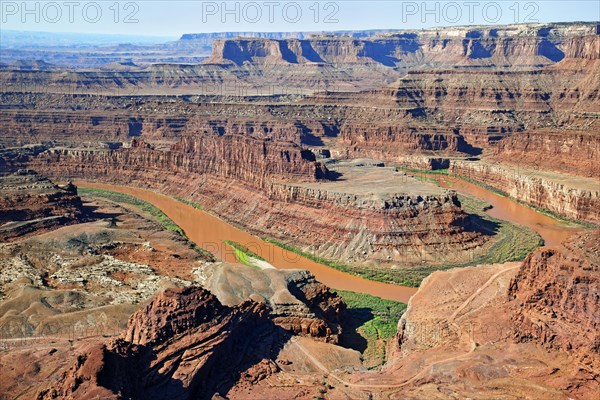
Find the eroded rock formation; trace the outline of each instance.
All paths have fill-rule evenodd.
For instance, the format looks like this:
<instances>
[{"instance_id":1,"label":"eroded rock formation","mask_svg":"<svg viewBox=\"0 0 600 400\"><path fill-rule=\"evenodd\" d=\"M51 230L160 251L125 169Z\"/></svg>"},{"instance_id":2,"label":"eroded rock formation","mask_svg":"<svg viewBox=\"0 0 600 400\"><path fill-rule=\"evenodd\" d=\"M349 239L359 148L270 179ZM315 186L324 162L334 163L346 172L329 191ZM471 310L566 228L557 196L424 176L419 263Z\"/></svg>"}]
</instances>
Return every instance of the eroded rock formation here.
<instances>
[{"instance_id":1,"label":"eroded rock formation","mask_svg":"<svg viewBox=\"0 0 600 400\"><path fill-rule=\"evenodd\" d=\"M348 259L354 264L376 260L382 263L401 262L411 264L426 262L442 262L439 252L455 261L466 255L465 250L476 248L486 242L486 238L473 229L456 196L432 185L425 188L414 179L395 174L391 168L365 167L364 176L353 184L358 189L353 192L346 187L349 180L329 183L317 179L328 175L327 170L321 163L314 161L313 154L294 145L245 137L240 135L185 137L169 151L154 150L136 140L131 148L108 151L102 150L52 149L32 159L29 164L54 176L98 180L154 188L180 197L192 199L218 215L255 233L288 240L292 238L301 247L317 243L317 254L327 257ZM374 179L386 179L390 183L379 189L373 185ZM383 192L373 198L372 190ZM300 219L303 223L289 223Z\"/></svg>"},{"instance_id":2,"label":"eroded rock formation","mask_svg":"<svg viewBox=\"0 0 600 400\"><path fill-rule=\"evenodd\" d=\"M203 285L216 295L223 304L230 306L234 306L243 302L248 298L267 303L270 309L270 316L275 324L296 335L303 335L333 343L337 343L342 332L339 317L345 309L345 305L339 296L331 293L327 287L316 280L314 276L307 271L287 271L272 269L257 270L250 267L238 265L222 265L203 269L204 278Z\"/></svg>"},{"instance_id":3,"label":"eroded rock formation","mask_svg":"<svg viewBox=\"0 0 600 400\"><path fill-rule=\"evenodd\" d=\"M265 305L249 301L232 308L222 306L214 296L200 288L168 289L160 294L147 306L137 312L130 318L126 332L121 337L106 344L93 345L79 356L73 366L65 372L59 382L38 395L39 399L67 398L81 399L97 396L105 398L184 399L211 399L215 393L226 393L229 387L240 380L251 383L264 378L277 371L278 367L272 360L287 336L268 319Z\"/></svg>"},{"instance_id":4,"label":"eroded rock formation","mask_svg":"<svg viewBox=\"0 0 600 400\"><path fill-rule=\"evenodd\" d=\"M39 398L86 398L97 396L104 398L211 398L215 392L226 393L234 384L238 388L254 384L280 370L276 361L279 350L292 335L302 335L324 344L337 342L340 333L339 318L345 307L343 301L305 271L251 270L248 276L255 278L252 286L245 286L236 280L246 267L230 264L229 294L237 297L232 308L223 305L210 293L193 285L204 272L216 273L221 267L176 232L163 230L157 223L137 214L138 208L128 209L111 202L84 196L89 221L60 226L13 243L0 243L0 368L0 391L8 397L18 393L34 398L39 390L45 388ZM39 185L21 185L22 193L34 197L39 191ZM138 306L165 288L165 292L130 316ZM121 329L129 317L129 324L118 340L106 341ZM50 347L44 351L37 351L46 344ZM260 282L273 285L266 289ZM32 360L33 366L20 360ZM42 182L48 180L32 174Z\"/></svg>"},{"instance_id":5,"label":"eroded rock formation","mask_svg":"<svg viewBox=\"0 0 600 400\"><path fill-rule=\"evenodd\" d=\"M77 188L71 184L60 186L56 185L46 178L28 170L19 170L16 174L0 177L0 241L5 241L35 231L42 231L54 227L76 222L83 216L81 201L77 194Z\"/></svg>"},{"instance_id":6,"label":"eroded rock formation","mask_svg":"<svg viewBox=\"0 0 600 400\"><path fill-rule=\"evenodd\" d=\"M460 255L487 243L460 207L457 195L418 181L379 161L348 159L370 157L411 168L442 169L487 183L522 201L582 221L600 223L599 163L600 43L597 24L553 24L381 33L372 37L329 35L221 39L205 64L116 65L102 70L65 72L40 61L1 66L0 173L33 166L57 178L77 178L145 187L199 202L206 209L257 234L270 236L353 266L384 269L463 262ZM80 324L76 317L124 319L138 303L165 286L189 286L197 277L217 295L195 287L167 289L132 316L125 332L116 340L93 338L87 348L58 344L50 350L9 352L10 361L35 359L23 382L6 383L22 375L14 366L0 382L7 392L33 394L30 383L51 380L62 367L51 355L75 359L54 386L43 391L39 398L209 398L234 388L237 396L289 393L302 381L303 387L289 397L312 397L316 376L335 375L331 398L369 398L374 392L392 398L479 397L596 398L599 362L598 230L563 246L538 250L521 264L488 265L435 273L425 280L400 323L398 341L387 369L373 373L329 369L329 363L360 365L357 354L337 348L343 302L309 274L208 264L181 236L167 234L139 216L127 218L104 203L108 218L0 246L1 321L23 328L9 343L43 331L54 322ZM11 214L0 214L0 240L47 227L46 223L68 224L79 219L81 204L72 185L62 188L29 174L8 177L0 202ZM191 48L215 37L182 37L181 48ZM315 356L331 351L337 362ZM286 341L286 358L277 359Z\"/></svg>"},{"instance_id":7,"label":"eroded rock formation","mask_svg":"<svg viewBox=\"0 0 600 400\"><path fill-rule=\"evenodd\" d=\"M539 248L523 262L480 266L433 273L427 278L411 300L407 311L399 323L398 342L387 371L382 374L379 381L397 382L401 389L396 398L445 398L449 392L458 397L496 397L508 392L513 397L594 399L600 389L598 371L600 355L598 328L599 289L598 285L599 231L587 232L562 246ZM366 376L356 383L369 382Z\"/></svg>"},{"instance_id":8,"label":"eroded rock formation","mask_svg":"<svg viewBox=\"0 0 600 400\"><path fill-rule=\"evenodd\" d=\"M514 337L518 342L533 342L539 344L552 351L563 351L574 356L582 363L593 370L598 371L600 364L600 231L594 230L566 244L566 248L545 248L532 253L523 263L518 273L512 281L508 293L508 297L514 305L515 311L512 317Z\"/></svg>"},{"instance_id":9,"label":"eroded rock formation","mask_svg":"<svg viewBox=\"0 0 600 400\"><path fill-rule=\"evenodd\" d=\"M570 24L545 24L511 25L500 27L458 27L451 29L432 29L420 31L373 32L373 36L363 37L342 36L344 34L318 35L301 39L291 38L280 40L262 37L217 39L212 42L212 55L201 64L188 64L199 59L191 55L207 47L192 40L181 40L166 50L165 60L160 63L160 53L147 59L155 64L139 66L122 63L106 67L110 72L100 71L72 72L66 77L59 71L23 71L14 67L0 70L0 82L10 90L28 89L34 91L51 88L67 91L84 91L134 95L142 91L157 93L167 90L176 93L221 93L225 89L233 94L250 93L260 96L260 87L270 87L278 93L299 94L309 91L371 88L400 79L406 70L424 67L451 68L457 66L474 67L527 68L551 65L570 57L597 59L596 23L574 23Z\"/></svg>"}]
</instances>

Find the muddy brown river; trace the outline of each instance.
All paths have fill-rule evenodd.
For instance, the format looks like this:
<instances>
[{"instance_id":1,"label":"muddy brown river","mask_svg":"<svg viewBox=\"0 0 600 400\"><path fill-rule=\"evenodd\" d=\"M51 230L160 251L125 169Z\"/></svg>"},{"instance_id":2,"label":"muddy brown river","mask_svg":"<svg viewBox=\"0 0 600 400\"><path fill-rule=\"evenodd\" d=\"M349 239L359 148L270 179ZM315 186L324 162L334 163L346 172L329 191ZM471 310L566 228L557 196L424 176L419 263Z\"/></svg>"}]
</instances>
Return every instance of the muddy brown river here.
<instances>
[{"instance_id":1,"label":"muddy brown river","mask_svg":"<svg viewBox=\"0 0 600 400\"><path fill-rule=\"evenodd\" d=\"M242 244L258 254L275 267L281 269L306 269L312 272L319 281L332 288L366 293L383 298L407 303L411 296L416 292L415 288L377 282L351 275L321 264L262 240L214 216L167 196L144 189L100 183L84 182L75 182L77 186L84 188L93 188L109 190L126 194L145 200L161 210L178 225L182 228L191 241L213 254L222 261L237 262L235 255L228 246L224 245L222 241L229 240ZM470 195L491 204L493 208L487 212L493 217L532 228L540 234L547 245L558 244L581 229L570 227L506 197L501 196L479 186L451 176L437 177L441 186L453 189L460 193Z\"/></svg>"},{"instance_id":2,"label":"muddy brown river","mask_svg":"<svg viewBox=\"0 0 600 400\"><path fill-rule=\"evenodd\" d=\"M214 216L167 196L143 189L108 184L87 182L75 182L77 187L103 189L122 193L137 197L153 205L161 210L178 225L181 227L191 241L213 254L222 261L237 262L235 255L228 246L223 244L223 240L230 240L244 245L278 269L306 269L312 272L317 280L330 287L337 289L371 294L383 298L407 303L411 296L416 292L415 288L377 282L358 277L315 262L311 260L267 242L233 226Z\"/></svg>"},{"instance_id":3,"label":"muddy brown river","mask_svg":"<svg viewBox=\"0 0 600 400\"><path fill-rule=\"evenodd\" d=\"M455 190L460 194L466 194L491 204L494 207L487 211L487 214L495 218L531 228L535 231L543 238L545 245L556 245L561 243L569 238L577 232L581 232L583 228L571 226L565 223L542 214L531 208L517 202L511 199L488 190L480 186L466 181L456 177L443 175L434 177L442 187ZM433 177L429 175L426 177Z\"/></svg>"}]
</instances>

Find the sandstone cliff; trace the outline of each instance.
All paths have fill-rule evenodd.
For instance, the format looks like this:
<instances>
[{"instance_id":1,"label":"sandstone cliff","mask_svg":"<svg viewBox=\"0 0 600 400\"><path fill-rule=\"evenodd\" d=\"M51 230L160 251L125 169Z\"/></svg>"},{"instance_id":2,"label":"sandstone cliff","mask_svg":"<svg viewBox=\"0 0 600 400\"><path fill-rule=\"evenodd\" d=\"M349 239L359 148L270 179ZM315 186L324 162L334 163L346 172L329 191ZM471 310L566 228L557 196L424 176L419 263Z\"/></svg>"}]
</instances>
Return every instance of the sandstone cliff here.
<instances>
[{"instance_id":1,"label":"sandstone cliff","mask_svg":"<svg viewBox=\"0 0 600 400\"><path fill-rule=\"evenodd\" d=\"M458 161L453 161L450 166L450 173L476 180L492 186L506 193L513 198L567 217L596 224L600 223L600 187L597 177L591 178L581 178L571 175L551 174L538 170L507 164L489 164L476 162Z\"/></svg>"},{"instance_id":2,"label":"sandstone cliff","mask_svg":"<svg viewBox=\"0 0 600 400\"><path fill-rule=\"evenodd\" d=\"M62 187L54 184L50 180L31 171L21 169L17 174L0 177L0 241L5 241L35 231L39 232L45 230L76 222L83 217L83 213L81 200L78 196L76 187L70 184Z\"/></svg>"},{"instance_id":3,"label":"sandstone cliff","mask_svg":"<svg viewBox=\"0 0 600 400\"><path fill-rule=\"evenodd\" d=\"M540 168L588 176L598 176L600 169L599 137L596 133L600 127L595 116L599 111L598 68L579 60L566 71L558 68L529 71L495 71L445 70L409 71L408 75L388 88L354 93L317 94L310 101L352 108L355 113L342 116L337 126L339 133L338 151L356 157L359 153L396 162L401 155L419 153L433 153L487 155L495 160L533 166Z\"/></svg>"},{"instance_id":4,"label":"sandstone cliff","mask_svg":"<svg viewBox=\"0 0 600 400\"><path fill-rule=\"evenodd\" d=\"M125 77L119 72L107 73L100 77L90 74L74 86L86 88L79 83L122 88L118 96L103 96L101 92L53 94L47 91L64 92L65 81L51 85L44 74L37 89L27 86L35 83L35 74L6 76L9 92L1 93L0 98L6 105L0 113L3 134L0 145L13 146L51 140L58 145L97 146L99 140L107 148L118 146L137 136L161 148L167 148L184 136L204 132L229 132L319 146L332 145L338 157L376 157L395 162L405 154L486 155L500 162L515 161L523 165L593 177L599 174L598 114L600 101L598 57L599 36L593 34L593 24L568 24L553 26L511 26L487 31L474 28L422 33L423 37L449 43L437 54L446 64L432 69L433 64L413 66L393 78L389 87L344 93L345 83L370 85L380 71L379 67L369 66L367 76L352 63L318 68L315 63L282 65L276 58L286 54L278 40L263 39L276 54L260 52L260 59L268 60L269 66L258 65L235 74L233 89L230 97L222 90L229 80L229 70L219 72L218 66L154 66L144 72L154 78L133 75ZM544 69L534 62L526 69L497 65L490 68L457 68L461 63L454 58L451 42L470 41L503 41L517 47L519 41L550 41L560 47L565 56ZM208 96L134 96L146 92L147 79L156 87L189 88L206 80ZM407 33L368 39L317 37L309 40L325 43L330 40L327 53L349 54L344 44L364 41L417 40ZM315 84L320 81L333 85L332 89L303 98L274 96L273 87ZM268 98L247 95L246 86L267 87ZM253 59L248 49L241 49L239 57ZM258 45L250 39L239 39L252 49ZM378 88L389 80L376 78ZM301 74L294 73L296 67L308 68Z\"/></svg>"},{"instance_id":5,"label":"sandstone cliff","mask_svg":"<svg viewBox=\"0 0 600 400\"><path fill-rule=\"evenodd\" d=\"M468 217L461 209L456 194L444 194L444 190L431 186L423 192L411 180L388 169L365 168L365 173L384 173L380 178L389 179L391 187L384 186L382 197L372 199L368 175L356 184L364 193L348 193L343 180L330 182L333 188L320 187L318 178L326 175L321 164L306 159L299 147L233 135L211 137L202 135L183 139L168 151L151 150L136 140L134 147L111 151L100 151L69 149L52 149L30 160L29 165L46 171L53 176L106 181L150 188L195 201L233 224L239 225L260 236L274 237L317 252L319 256L361 264L375 261L386 264L398 262L413 265L423 262L461 261L463 257L469 257L467 250L482 246L488 240L473 228ZM238 146L224 146L229 141L235 141ZM410 194L403 187L412 187Z\"/></svg>"},{"instance_id":6,"label":"sandstone cliff","mask_svg":"<svg viewBox=\"0 0 600 400\"><path fill-rule=\"evenodd\" d=\"M450 29L431 29L423 31L406 31L384 32L366 37L336 35L316 35L309 38L277 40L263 37L218 39L212 43L212 55L200 65L190 63L198 60L197 56L185 56L207 50L207 45L191 40L181 40L162 49L172 54L160 63L160 55L149 59L155 63L143 68L118 65L105 71L72 71L66 75L59 71L22 71L15 69L0 70L0 83L10 91L24 91L45 92L49 90L70 93L133 95L141 93L216 93L225 89L235 95L252 92L259 96L259 88L278 93L299 94L321 90L366 89L392 82L404 76L406 69L425 68L453 68L457 66L495 68L535 68L554 64L570 57L597 59L596 23L574 23L570 24L547 24L509 25L498 27L458 27ZM108 53L107 60L116 58Z\"/></svg>"},{"instance_id":7,"label":"sandstone cliff","mask_svg":"<svg viewBox=\"0 0 600 400\"><path fill-rule=\"evenodd\" d=\"M284 179L315 180L327 176L325 166L315 161L315 157L311 152L291 143L280 142L238 135L200 134L183 138L167 151L155 150L148 144L140 140L133 139L130 147L112 150L53 148L32 160L32 165L62 171L62 176L86 177L114 175L116 171L130 171L137 174L147 171L154 174L163 175L161 179L168 179L163 172L168 171L185 174L204 175L225 178L238 179L257 187L264 187L270 178L277 177Z\"/></svg>"},{"instance_id":8,"label":"sandstone cliff","mask_svg":"<svg viewBox=\"0 0 600 400\"><path fill-rule=\"evenodd\" d=\"M540 25L510 25L497 28L459 27L441 31L432 29L419 32L413 31L384 33L378 36L361 39L349 37L316 36L306 39L289 39L281 40L262 38L215 39L212 56L204 62L211 64L223 64L232 63L238 65L248 64L257 65L320 63L343 64L374 64L389 67L412 67L422 64L440 66L449 65L518 66L534 66L555 63L565 58L565 54L576 57L589 57L597 47L588 38L584 44L572 37L593 37L596 27L590 23L570 26Z\"/></svg>"},{"instance_id":9,"label":"sandstone cliff","mask_svg":"<svg viewBox=\"0 0 600 400\"><path fill-rule=\"evenodd\" d=\"M200 42L204 44L210 44L217 39L229 39L241 37L248 38L263 38L280 40L287 39L302 39L307 38L313 35L325 34L325 32L313 31L315 32L222 32L200 33L193 33L183 34L178 41L182 42L187 41L196 42ZM357 37L367 37L391 31L392 30L351 30L347 31L336 31L326 32L327 35Z\"/></svg>"},{"instance_id":10,"label":"sandstone cliff","mask_svg":"<svg viewBox=\"0 0 600 400\"><path fill-rule=\"evenodd\" d=\"M533 253L524 261L518 273L512 281L508 293L515 310L512 318L514 339L520 342L532 342L537 343L552 351L564 351L573 356L596 373L600 365L600 239L600 231L594 230L566 244L566 248L544 248Z\"/></svg>"},{"instance_id":11,"label":"sandstone cliff","mask_svg":"<svg viewBox=\"0 0 600 400\"><path fill-rule=\"evenodd\" d=\"M169 289L158 295L149 305L135 313L130 319L127 330L121 337L106 344L93 345L82 353L56 384L40 393L39 399L65 398L82 399L98 396L103 398L186 399L211 399L215 393L226 393L233 384L239 381L253 382L263 379L277 371L278 367L272 360L287 336L267 318L266 306L249 301L233 308L222 306L215 297L205 290L197 288Z\"/></svg>"}]
</instances>

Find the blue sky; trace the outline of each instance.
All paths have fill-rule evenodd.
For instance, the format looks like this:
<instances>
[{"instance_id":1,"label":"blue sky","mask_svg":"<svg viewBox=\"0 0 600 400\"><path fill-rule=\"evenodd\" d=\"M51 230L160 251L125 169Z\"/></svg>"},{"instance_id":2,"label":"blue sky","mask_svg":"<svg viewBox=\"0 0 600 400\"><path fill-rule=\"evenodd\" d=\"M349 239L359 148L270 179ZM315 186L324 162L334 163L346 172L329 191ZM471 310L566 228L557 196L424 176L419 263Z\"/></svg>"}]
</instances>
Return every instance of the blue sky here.
<instances>
[{"instance_id":1,"label":"blue sky","mask_svg":"<svg viewBox=\"0 0 600 400\"><path fill-rule=\"evenodd\" d=\"M163 36L178 36L184 33L234 31L298 31L380 29L386 28L401 29L417 29L427 27L478 24L493 24L537 22L600 21L600 0L554 1L518 1L514 0L478 1L473 0L439 1L359 1L355 0L319 1L314 0L304 1L269 0L245 1L151 1L83 0L25 1L25 8L22 1L0 0L1 22L2 29L54 32L106 33Z\"/></svg>"}]
</instances>

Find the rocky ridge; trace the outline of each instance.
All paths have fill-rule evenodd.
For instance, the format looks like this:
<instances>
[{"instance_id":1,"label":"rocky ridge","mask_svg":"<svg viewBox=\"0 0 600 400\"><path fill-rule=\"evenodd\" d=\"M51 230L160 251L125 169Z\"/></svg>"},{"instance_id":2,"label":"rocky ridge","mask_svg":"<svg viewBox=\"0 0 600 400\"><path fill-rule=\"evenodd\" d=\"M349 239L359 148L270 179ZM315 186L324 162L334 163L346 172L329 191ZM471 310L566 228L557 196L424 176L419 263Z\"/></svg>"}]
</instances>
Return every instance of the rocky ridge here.
<instances>
[{"instance_id":1,"label":"rocky ridge","mask_svg":"<svg viewBox=\"0 0 600 400\"><path fill-rule=\"evenodd\" d=\"M579 56L582 52L595 49L594 44L590 47L579 46L571 39L575 36L593 37L596 33L594 24L585 24L568 26L539 24L535 25L511 25L491 28L483 27L461 27L443 30L432 29L420 32L393 32L363 39L347 37L316 36L308 39L288 39L282 40L259 38L218 39L213 42L213 54L204 62L208 64L228 64L242 65L246 63L257 65L325 63L340 64L376 64L388 67L411 67L424 64L442 66L451 64L455 65L512 66L516 67L546 65L561 61L566 54Z\"/></svg>"},{"instance_id":2,"label":"rocky ridge","mask_svg":"<svg viewBox=\"0 0 600 400\"><path fill-rule=\"evenodd\" d=\"M552 351L563 351L574 356L577 360L593 371L598 371L600 363L600 280L597 275L600 270L600 230L591 231L567 244L565 248L545 248L531 254L523 263L518 273L511 282L508 293L508 298L514 305L515 312L512 316L514 337L519 342L532 342L537 343Z\"/></svg>"},{"instance_id":3,"label":"rocky ridge","mask_svg":"<svg viewBox=\"0 0 600 400\"><path fill-rule=\"evenodd\" d=\"M295 335L304 335L315 339L337 344L342 331L339 318L345 309L345 305L339 297L331 293L328 288L316 280L314 276L307 271L285 271L273 269L258 270L250 267L238 265L219 265L221 266L202 269L204 277L202 281L203 286L215 294L221 303L228 306L235 306L249 298L255 301L266 303L269 307L269 314L274 324Z\"/></svg>"},{"instance_id":4,"label":"rocky ridge","mask_svg":"<svg viewBox=\"0 0 600 400\"><path fill-rule=\"evenodd\" d=\"M598 259L599 231L594 229L574 238L562 246L544 247L533 252L521 263L479 266L434 273L427 278L413 297L398 327L398 342L387 371L381 374L378 381L401 382L402 391L392 398L447 398L448 393L461 397L485 398L494 397L523 398L594 399L599 389L597 366L600 359L598 344ZM370 381L366 376L356 381L363 384Z\"/></svg>"},{"instance_id":5,"label":"rocky ridge","mask_svg":"<svg viewBox=\"0 0 600 400\"><path fill-rule=\"evenodd\" d=\"M522 397L593 400L599 387L596 369L599 355L597 332L597 281L593 276L598 266L598 231L589 231L562 246L538 249L523 262L462 268L435 273L425 280L399 323L397 344L387 365L381 371L333 370L321 369L327 379L341 382L330 388L328 395L333 397L366 398L374 393L391 398L447 398L449 393L458 397L518 399ZM230 340L237 344L246 340L237 336L244 323L234 317L242 315L253 321L252 339L263 330L260 315L267 315L264 307L248 300L232 308L223 306L212 296L198 288L168 290L134 315L122 337L102 346L89 347L73 366L64 373L57 388L42 392L41 399L68 394L74 398L98 393L111 399L127 379L139 379L158 393L186 399L190 392L196 397L209 398L216 392L234 399L286 393L297 398L311 398L305 377L316 372L299 372L308 366L289 364L294 346L314 360L320 357L306 342L292 340L284 346L277 344L267 357L260 349L273 349L273 341L259 341L251 353L242 345L235 361L223 367L236 385L226 378L214 380L214 371L208 366L212 358L224 348L231 349ZM150 366L161 372L140 378L126 366L135 360L141 374L148 369L146 358L151 348L154 353ZM203 346L203 337L223 326L229 326L229 333L216 336L212 353ZM193 385L195 376L202 376L221 385ZM176 363L181 354L194 354L195 358ZM247 356L255 365L247 369L247 364L237 362ZM128 386L146 394L136 383L127 380ZM186 351L170 352L186 344ZM119 392L134 397L139 392ZM116 367L121 374L111 373ZM579 334L567 334L572 329Z\"/></svg>"},{"instance_id":6,"label":"rocky ridge","mask_svg":"<svg viewBox=\"0 0 600 400\"><path fill-rule=\"evenodd\" d=\"M232 384L241 381L251 383L265 378L279 369L272 360L286 337L267 317L268 312L264 305L249 301L232 308L222 306L214 296L200 288L180 289L170 289L160 294L147 306L131 316L126 331L121 337L106 344L93 345L79 356L73 366L63 374L58 383L51 388L41 392L37 399L69 398L80 399L96 396L107 398L134 398L161 399L167 397L175 399L211 399L215 393L225 393Z\"/></svg>"},{"instance_id":7,"label":"rocky ridge","mask_svg":"<svg viewBox=\"0 0 600 400\"><path fill-rule=\"evenodd\" d=\"M46 178L28 170L19 170L16 174L0 177L0 240L3 241L22 236L27 233L38 232L62 225L76 222L83 217L81 200L78 196L76 187L71 184L60 186L56 185Z\"/></svg>"}]
</instances>

